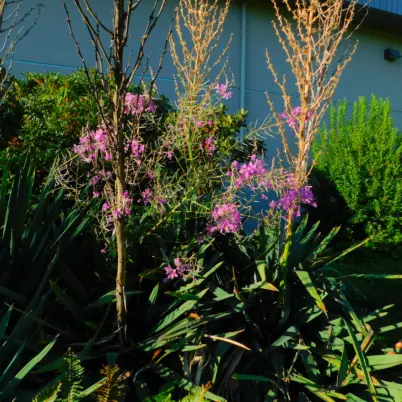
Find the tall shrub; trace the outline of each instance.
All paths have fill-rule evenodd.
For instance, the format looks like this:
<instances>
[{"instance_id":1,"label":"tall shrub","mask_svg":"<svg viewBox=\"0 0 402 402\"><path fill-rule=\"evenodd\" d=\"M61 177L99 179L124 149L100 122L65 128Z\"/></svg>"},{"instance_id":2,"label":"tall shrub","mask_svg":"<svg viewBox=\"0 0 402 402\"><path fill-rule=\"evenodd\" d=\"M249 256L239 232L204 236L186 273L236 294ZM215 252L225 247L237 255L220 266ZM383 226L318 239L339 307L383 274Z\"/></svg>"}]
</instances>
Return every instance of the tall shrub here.
<instances>
[{"instance_id":1,"label":"tall shrub","mask_svg":"<svg viewBox=\"0 0 402 402\"><path fill-rule=\"evenodd\" d=\"M48 171L52 165L57 154L71 148L81 134L84 127L96 127L98 119L97 106L90 93L90 86L84 71L78 70L69 75L63 76L57 73L26 73L23 79L13 78L13 84L0 107L0 117L2 121L2 127L0 127L0 165L7 165L13 170L21 165L29 152L30 159L37 169Z\"/></svg>"},{"instance_id":2,"label":"tall shrub","mask_svg":"<svg viewBox=\"0 0 402 402\"><path fill-rule=\"evenodd\" d=\"M393 124L391 113L391 106L389 101L372 96L370 105L364 97L354 103L351 117L347 118L348 106L346 100L331 108L329 125L322 130L320 137L316 142L313 151L318 169L326 174L335 185L340 194L345 200L351 212L350 221L352 225L363 225L366 235L373 236L374 241L380 243L401 243L402 236L402 137Z\"/></svg>"}]
</instances>

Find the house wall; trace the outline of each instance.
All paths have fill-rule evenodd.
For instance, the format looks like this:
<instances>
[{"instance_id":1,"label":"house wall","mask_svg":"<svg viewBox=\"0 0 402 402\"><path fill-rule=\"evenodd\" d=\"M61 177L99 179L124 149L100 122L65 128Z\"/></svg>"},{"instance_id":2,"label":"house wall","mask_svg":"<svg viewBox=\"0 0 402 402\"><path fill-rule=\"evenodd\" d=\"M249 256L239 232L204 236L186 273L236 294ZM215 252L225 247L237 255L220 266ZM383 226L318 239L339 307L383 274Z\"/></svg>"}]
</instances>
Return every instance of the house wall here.
<instances>
[{"instance_id":1,"label":"house wall","mask_svg":"<svg viewBox=\"0 0 402 402\"><path fill-rule=\"evenodd\" d=\"M402 129L402 59L391 63L384 60L383 55L384 49L389 47L402 50L402 36L386 33L362 27L354 36L359 40L359 47L352 61L344 73L336 94L336 98L347 98L350 103L360 96L369 96L373 93L378 96L390 98L396 125ZM280 95L266 67L265 51L268 47L273 62L277 68L279 74L291 74L272 28L273 11L268 1L255 1L249 0L247 8L246 93L246 107L249 111L250 121L262 120L269 115L269 109L266 102L265 91L270 93L279 111L282 107ZM58 71L62 73L69 73L81 65L75 46L69 34L66 19L61 0L40 0L46 7L37 25L27 38L19 44L15 53L14 72L18 74L25 71L39 72L48 71ZM233 34L230 50L230 66L236 81L233 98L229 102L230 109L235 110L240 106L241 23L241 1L233 1L222 40L223 44ZM152 50L151 64L158 60L177 0L170 0L158 27L153 34L148 51ZM85 56L89 59L94 58L88 36L75 11L71 0L67 0L71 13L74 31L81 44ZM174 99L173 66L168 54L158 81L158 90ZM137 38L145 25L151 1L145 1L134 18L132 36ZM111 15L111 0L97 0L94 4L99 15L109 22ZM24 0L26 9L36 4L37 0ZM276 148L273 142L272 150Z\"/></svg>"}]
</instances>

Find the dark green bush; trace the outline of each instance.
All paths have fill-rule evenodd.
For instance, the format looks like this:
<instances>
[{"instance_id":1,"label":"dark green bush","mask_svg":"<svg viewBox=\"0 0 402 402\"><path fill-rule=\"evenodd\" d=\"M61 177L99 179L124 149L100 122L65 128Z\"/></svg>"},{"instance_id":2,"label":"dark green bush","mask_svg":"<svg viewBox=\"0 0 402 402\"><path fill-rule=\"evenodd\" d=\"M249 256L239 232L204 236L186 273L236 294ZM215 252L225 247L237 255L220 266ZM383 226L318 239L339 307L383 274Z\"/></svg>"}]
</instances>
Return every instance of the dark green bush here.
<instances>
[{"instance_id":1,"label":"dark green bush","mask_svg":"<svg viewBox=\"0 0 402 402\"><path fill-rule=\"evenodd\" d=\"M96 105L90 91L90 86L84 72L78 71L66 76L55 73L38 74L26 73L23 80L13 79L13 85L0 109L2 124L0 130L0 167L8 162L9 167L20 166L28 152L32 162L39 168L46 168L50 166L58 152L72 146L81 133L83 127L87 126L94 127L98 122L98 115Z\"/></svg>"},{"instance_id":2,"label":"dark green bush","mask_svg":"<svg viewBox=\"0 0 402 402\"><path fill-rule=\"evenodd\" d=\"M369 106L365 99L361 98L354 104L351 118L347 118L348 108L347 102L342 100L337 107L331 107L329 126L322 129L319 140L315 144L313 151L318 171L325 174L334 185L345 201L350 211L349 221L356 234L361 227L367 236L372 236L375 243L397 244L402 242L402 137L398 130L393 125L390 102L373 96Z\"/></svg>"}]
</instances>

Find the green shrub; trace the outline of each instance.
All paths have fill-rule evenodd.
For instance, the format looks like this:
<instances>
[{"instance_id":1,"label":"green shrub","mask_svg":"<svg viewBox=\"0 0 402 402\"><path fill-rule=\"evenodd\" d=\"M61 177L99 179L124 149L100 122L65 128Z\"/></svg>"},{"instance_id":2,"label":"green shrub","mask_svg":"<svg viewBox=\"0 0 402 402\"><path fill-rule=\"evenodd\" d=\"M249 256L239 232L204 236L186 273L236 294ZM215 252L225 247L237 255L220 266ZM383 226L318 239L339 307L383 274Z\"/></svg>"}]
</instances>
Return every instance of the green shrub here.
<instances>
[{"instance_id":1,"label":"green shrub","mask_svg":"<svg viewBox=\"0 0 402 402\"><path fill-rule=\"evenodd\" d=\"M13 85L0 109L0 114L2 121L0 132L0 166L8 163L9 167L20 166L26 154L30 152L30 158L37 168L45 168L50 166L58 152L72 146L81 133L83 126L95 127L98 121L98 116L96 104L90 91L90 86L84 72L80 70L70 75L63 76L56 73L35 74L26 73L23 80L13 79Z\"/></svg>"},{"instance_id":2,"label":"green shrub","mask_svg":"<svg viewBox=\"0 0 402 402\"><path fill-rule=\"evenodd\" d=\"M402 242L402 136L393 125L390 102L373 96L369 107L364 97L354 104L351 118L347 118L348 108L346 101L340 102L338 106L330 108L330 125L322 130L320 136L313 149L317 169L326 174L346 203L350 211L350 222L354 230L362 226L367 236L373 236L373 242L395 244Z\"/></svg>"}]
</instances>

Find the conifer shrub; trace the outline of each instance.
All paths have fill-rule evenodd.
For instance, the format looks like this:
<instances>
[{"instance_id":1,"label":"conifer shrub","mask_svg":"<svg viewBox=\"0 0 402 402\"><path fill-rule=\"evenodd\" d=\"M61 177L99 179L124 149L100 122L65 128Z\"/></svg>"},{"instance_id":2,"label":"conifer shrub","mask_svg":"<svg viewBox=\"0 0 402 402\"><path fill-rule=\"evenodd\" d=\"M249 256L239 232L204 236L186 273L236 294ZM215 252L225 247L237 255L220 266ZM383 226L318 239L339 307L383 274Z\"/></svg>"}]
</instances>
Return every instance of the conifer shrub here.
<instances>
[{"instance_id":1,"label":"conifer shrub","mask_svg":"<svg viewBox=\"0 0 402 402\"><path fill-rule=\"evenodd\" d=\"M353 104L353 109L350 115L346 100L339 102L338 106L333 106L330 110L329 124L323 128L313 150L317 170L325 175L335 185L336 189L346 202L349 212L348 225L355 235L359 234L359 229L363 229L364 235L372 237L373 244L400 244L402 239L402 136L398 129L394 127L391 115L391 106L389 100L376 98L372 96L370 104L363 97Z\"/></svg>"}]
</instances>

